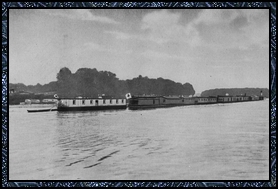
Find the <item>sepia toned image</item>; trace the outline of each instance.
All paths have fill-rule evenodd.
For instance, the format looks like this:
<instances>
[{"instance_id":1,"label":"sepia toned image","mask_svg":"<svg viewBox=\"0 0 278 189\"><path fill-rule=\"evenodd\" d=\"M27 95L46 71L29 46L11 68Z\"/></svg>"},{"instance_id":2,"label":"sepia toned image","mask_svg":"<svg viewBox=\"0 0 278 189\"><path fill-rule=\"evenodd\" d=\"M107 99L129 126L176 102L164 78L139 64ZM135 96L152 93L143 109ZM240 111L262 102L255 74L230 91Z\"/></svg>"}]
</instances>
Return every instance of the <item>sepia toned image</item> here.
<instances>
[{"instance_id":1,"label":"sepia toned image","mask_svg":"<svg viewBox=\"0 0 278 189\"><path fill-rule=\"evenodd\" d=\"M9 180L252 180L270 180L269 135L270 131L269 52L269 9L9 9L9 52L9 157Z\"/></svg>"}]
</instances>

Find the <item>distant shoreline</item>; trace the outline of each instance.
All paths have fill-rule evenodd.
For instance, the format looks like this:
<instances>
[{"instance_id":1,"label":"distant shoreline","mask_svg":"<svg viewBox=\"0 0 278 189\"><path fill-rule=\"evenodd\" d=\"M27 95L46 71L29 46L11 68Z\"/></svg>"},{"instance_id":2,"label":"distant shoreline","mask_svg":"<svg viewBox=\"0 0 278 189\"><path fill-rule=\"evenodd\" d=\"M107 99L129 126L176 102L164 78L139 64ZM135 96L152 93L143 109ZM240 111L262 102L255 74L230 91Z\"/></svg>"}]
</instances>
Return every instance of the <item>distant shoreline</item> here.
<instances>
[{"instance_id":1,"label":"distant shoreline","mask_svg":"<svg viewBox=\"0 0 278 189\"><path fill-rule=\"evenodd\" d=\"M31 106L31 108L46 107L52 107L55 105L53 104L28 104L20 105L17 104L13 105L9 105L9 109L10 107L13 108L30 108Z\"/></svg>"}]
</instances>

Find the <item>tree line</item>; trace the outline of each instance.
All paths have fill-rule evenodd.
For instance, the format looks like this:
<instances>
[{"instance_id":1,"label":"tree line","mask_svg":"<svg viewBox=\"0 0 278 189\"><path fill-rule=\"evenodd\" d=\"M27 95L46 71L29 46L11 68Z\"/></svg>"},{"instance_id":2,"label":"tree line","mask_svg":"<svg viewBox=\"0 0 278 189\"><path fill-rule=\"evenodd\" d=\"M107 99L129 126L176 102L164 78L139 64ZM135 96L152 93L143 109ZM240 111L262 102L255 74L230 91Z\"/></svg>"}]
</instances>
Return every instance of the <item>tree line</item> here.
<instances>
[{"instance_id":1,"label":"tree line","mask_svg":"<svg viewBox=\"0 0 278 189\"><path fill-rule=\"evenodd\" d=\"M97 69L83 68L78 69L74 74L67 67L63 67L57 74L57 80L44 85L36 84L38 85L30 85L26 86L23 84L10 84L9 89L14 88L17 92L19 90L37 93L51 92L55 91L60 97L75 97L79 96L86 97L97 97L100 95L105 94L105 96L115 97L115 98L119 97L123 98L127 92L133 95L141 95L145 94L150 95L150 94L159 95L185 95L187 96L196 94L193 86L189 83L181 84L168 79L159 78L153 79L147 77L143 77L140 75L136 78L125 80L120 80L114 73L107 71L98 71Z\"/></svg>"}]
</instances>

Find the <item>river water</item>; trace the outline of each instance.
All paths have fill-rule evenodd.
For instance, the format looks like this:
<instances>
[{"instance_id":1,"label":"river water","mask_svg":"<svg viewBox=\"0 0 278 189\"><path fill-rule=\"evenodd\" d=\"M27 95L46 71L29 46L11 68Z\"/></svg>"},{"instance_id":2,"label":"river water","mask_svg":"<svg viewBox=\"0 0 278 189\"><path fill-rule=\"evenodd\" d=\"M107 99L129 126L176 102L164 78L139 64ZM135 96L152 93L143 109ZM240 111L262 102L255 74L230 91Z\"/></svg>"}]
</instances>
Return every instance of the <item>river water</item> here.
<instances>
[{"instance_id":1,"label":"river water","mask_svg":"<svg viewBox=\"0 0 278 189\"><path fill-rule=\"evenodd\" d=\"M162 109L138 110L128 110L73 112L53 112L27 113L27 109L32 107L9 106L9 180L16 180L132 180L247 180L269 180L269 100L260 101L239 103L175 107Z\"/></svg>"}]
</instances>

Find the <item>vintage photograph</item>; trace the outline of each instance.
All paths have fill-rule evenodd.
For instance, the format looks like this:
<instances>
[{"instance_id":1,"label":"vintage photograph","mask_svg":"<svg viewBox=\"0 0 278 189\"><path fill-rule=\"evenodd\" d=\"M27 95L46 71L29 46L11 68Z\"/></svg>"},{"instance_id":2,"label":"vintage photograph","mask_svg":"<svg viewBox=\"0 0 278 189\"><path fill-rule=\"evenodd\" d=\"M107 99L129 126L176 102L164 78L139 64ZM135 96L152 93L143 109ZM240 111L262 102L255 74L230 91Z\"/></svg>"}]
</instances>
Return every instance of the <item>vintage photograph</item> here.
<instances>
[{"instance_id":1,"label":"vintage photograph","mask_svg":"<svg viewBox=\"0 0 278 189\"><path fill-rule=\"evenodd\" d=\"M9 123L8 180L246 180L270 180L269 135L270 124L269 115L269 37L269 9L10 9L8 13L9 78L8 82Z\"/></svg>"}]
</instances>

